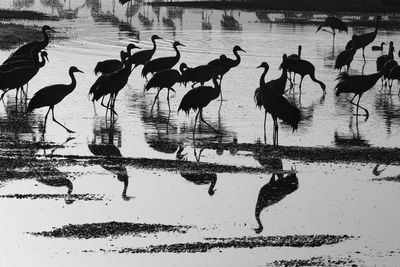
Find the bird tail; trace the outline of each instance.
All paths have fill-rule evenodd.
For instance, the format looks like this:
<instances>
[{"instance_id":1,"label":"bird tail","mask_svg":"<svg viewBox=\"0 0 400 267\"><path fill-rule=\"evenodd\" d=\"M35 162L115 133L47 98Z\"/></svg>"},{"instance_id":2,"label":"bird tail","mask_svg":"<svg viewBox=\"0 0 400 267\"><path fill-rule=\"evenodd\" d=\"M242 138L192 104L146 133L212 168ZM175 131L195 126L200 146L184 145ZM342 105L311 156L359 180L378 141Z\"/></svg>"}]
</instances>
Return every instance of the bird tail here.
<instances>
[{"instance_id":1,"label":"bird tail","mask_svg":"<svg viewBox=\"0 0 400 267\"><path fill-rule=\"evenodd\" d=\"M350 77L350 75L345 72L341 72L336 79L337 80L339 81L335 88L336 90L337 88L336 95L337 96L341 95L339 94L343 92L344 92L347 87L347 82Z\"/></svg>"},{"instance_id":2,"label":"bird tail","mask_svg":"<svg viewBox=\"0 0 400 267\"><path fill-rule=\"evenodd\" d=\"M260 108L260 110L263 104L262 101L262 89L263 88L259 87L255 90L254 96L254 100L256 104L256 107Z\"/></svg>"},{"instance_id":3,"label":"bird tail","mask_svg":"<svg viewBox=\"0 0 400 267\"><path fill-rule=\"evenodd\" d=\"M338 80L339 82L340 83L345 81L349 79L350 75L349 74L345 72L342 72L338 74L338 77L334 80Z\"/></svg>"},{"instance_id":4,"label":"bird tail","mask_svg":"<svg viewBox=\"0 0 400 267\"><path fill-rule=\"evenodd\" d=\"M94 70L95 75L99 74L101 72L102 66L101 62L98 62L95 67Z\"/></svg>"},{"instance_id":5,"label":"bird tail","mask_svg":"<svg viewBox=\"0 0 400 267\"><path fill-rule=\"evenodd\" d=\"M280 119L291 126L293 130L293 132L298 129L298 125L301 119L301 115L300 110L296 107L294 105L290 104L285 106L285 109L280 112L279 117Z\"/></svg>"}]
</instances>

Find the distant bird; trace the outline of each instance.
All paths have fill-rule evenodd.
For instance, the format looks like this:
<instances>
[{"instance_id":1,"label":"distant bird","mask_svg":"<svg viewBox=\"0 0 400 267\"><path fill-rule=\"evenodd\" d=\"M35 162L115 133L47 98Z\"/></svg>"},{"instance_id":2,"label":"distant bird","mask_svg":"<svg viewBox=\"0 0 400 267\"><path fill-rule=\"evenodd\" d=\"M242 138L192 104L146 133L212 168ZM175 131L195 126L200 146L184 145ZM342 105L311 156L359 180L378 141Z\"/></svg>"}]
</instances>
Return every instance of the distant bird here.
<instances>
[{"instance_id":1,"label":"distant bird","mask_svg":"<svg viewBox=\"0 0 400 267\"><path fill-rule=\"evenodd\" d=\"M32 55L38 54L41 50L45 49L49 42L49 37L47 33L47 31L55 32L50 26L46 25L45 24L42 28L43 37L43 41L36 41L30 42L25 44L20 47L7 58L2 64L7 63L11 61L22 59L27 59L32 58Z\"/></svg>"},{"instance_id":2,"label":"distant bird","mask_svg":"<svg viewBox=\"0 0 400 267\"><path fill-rule=\"evenodd\" d=\"M192 87L193 88L198 82L202 86L203 86L205 82L211 80L213 75L218 73L218 69L214 66L210 65L202 65L191 68L190 68L185 64L187 63L183 63L180 65L180 69L182 74L182 78L186 86L187 81L188 82L193 82Z\"/></svg>"},{"instance_id":3,"label":"distant bird","mask_svg":"<svg viewBox=\"0 0 400 267\"><path fill-rule=\"evenodd\" d=\"M400 66L398 65L391 69L389 76L389 79L394 80L400 80ZM400 93L400 88L399 90L399 95Z\"/></svg>"},{"instance_id":4,"label":"distant bird","mask_svg":"<svg viewBox=\"0 0 400 267\"><path fill-rule=\"evenodd\" d=\"M158 97L160 92L163 88L167 88L168 89L167 98L168 106L170 112L170 103L169 98L170 90L175 91L172 87L173 86L177 83L183 82L182 81L182 77L181 73L177 70L173 69L166 69L155 73L145 86L145 91L149 91L152 88L157 88L157 93L154 99L153 104L151 110L152 111L155 103Z\"/></svg>"},{"instance_id":5,"label":"distant bird","mask_svg":"<svg viewBox=\"0 0 400 267\"><path fill-rule=\"evenodd\" d=\"M349 102L357 107L356 111L356 115L358 115L358 110L359 108L363 109L366 113L366 117L369 118L369 114L368 110L360 106L359 104L361 96L367 91L372 88L383 74L383 72L378 72L373 74L367 75L349 75L343 72L338 75L337 79L340 82L336 85L335 89L337 89L336 96L338 96L342 93L354 93L354 97ZM353 103L353 99L358 95L359 97L357 103Z\"/></svg>"},{"instance_id":6,"label":"distant bird","mask_svg":"<svg viewBox=\"0 0 400 267\"><path fill-rule=\"evenodd\" d=\"M338 33L344 32L348 33L348 25L338 18L333 16L330 16L325 19L324 24L323 24L318 27L316 32L318 32L320 30L325 31L332 34L333 36L333 40L335 39L336 31L334 30L338 30L340 32ZM322 29L324 27L330 27L332 30L332 32L325 29Z\"/></svg>"},{"instance_id":7,"label":"distant bird","mask_svg":"<svg viewBox=\"0 0 400 267\"><path fill-rule=\"evenodd\" d=\"M201 120L217 133L220 133L204 120L202 112L203 112L203 108L207 106L210 102L218 97L221 91L220 84L218 84L218 75L214 75L212 79L213 81L214 87L210 86L202 86L196 87L187 92L182 99L178 109L178 114L181 109L188 115L192 108L194 112L198 111L195 118L195 122L193 130L193 140L195 140L195 135L196 125L199 115Z\"/></svg>"},{"instance_id":8,"label":"distant bird","mask_svg":"<svg viewBox=\"0 0 400 267\"><path fill-rule=\"evenodd\" d=\"M387 63L384 64L383 73L383 77L385 81L385 83L389 85L389 89L393 88L392 87L393 81L390 77L391 70L399 65L397 61L393 59L391 59L385 62Z\"/></svg>"},{"instance_id":9,"label":"distant bird","mask_svg":"<svg viewBox=\"0 0 400 267\"><path fill-rule=\"evenodd\" d=\"M47 86L41 89L37 92L35 94L29 103L27 111L28 113L38 108L49 106L49 109L45 116L45 125L46 127L47 117L51 109L52 112L52 117L53 121L60 125L70 133L75 133L60 123L55 119L54 112L54 106L60 102L69 94L75 89L76 85L76 80L74 74L75 72L79 72L84 73L76 67L72 65L69 69L69 75L71 78L71 84L58 84Z\"/></svg>"},{"instance_id":10,"label":"distant bird","mask_svg":"<svg viewBox=\"0 0 400 267\"><path fill-rule=\"evenodd\" d=\"M300 44L298 47L298 53L296 54L292 54L288 56L288 59L301 59L301 55L302 47ZM291 83L294 83L295 81L295 75L294 73L293 80L292 82L291 71L289 71L289 81L290 79Z\"/></svg>"},{"instance_id":11,"label":"distant bird","mask_svg":"<svg viewBox=\"0 0 400 267\"><path fill-rule=\"evenodd\" d=\"M292 126L293 130L297 129L300 118L300 112L298 108L289 103L287 99L283 97L279 92L283 91L282 90L282 86L285 86L287 77L287 57L285 53L283 56L283 61L281 65L282 71L282 75L279 79L273 80L264 84L256 89L254 95L254 99L257 107L264 107L265 111L264 124L264 141L266 144L266 119L267 113L271 114L274 123L273 134L273 145L278 147L278 129L279 131L277 120L279 118L285 122ZM264 67L264 71L261 77L264 77L268 70L268 64L263 62L259 67ZM260 78L260 84L262 81Z\"/></svg>"},{"instance_id":12,"label":"distant bird","mask_svg":"<svg viewBox=\"0 0 400 267\"><path fill-rule=\"evenodd\" d=\"M0 100L2 100L4 96L8 91L13 89L17 89L16 94L16 98L20 89L23 89L23 86L26 84L38 73L39 69L45 65L45 59L47 59L47 52L41 52L41 57L42 61L40 63L38 54L35 56L33 61L27 61L25 66L17 67L12 69L8 71L0 72L0 88L5 92L0 96ZM15 60L15 62L11 62L4 65L1 66L9 65L8 66L14 63L18 65Z\"/></svg>"},{"instance_id":13,"label":"distant bird","mask_svg":"<svg viewBox=\"0 0 400 267\"><path fill-rule=\"evenodd\" d=\"M277 174L278 178L279 179L275 179L276 174L274 172L269 182L262 187L259 192L255 209L255 217L258 224L258 228L254 229L256 233L261 233L264 227L261 221L260 217L262 210L272 205L277 203L290 194L298 189L298 185L299 181L295 173L292 173L285 176L282 174Z\"/></svg>"},{"instance_id":14,"label":"distant bird","mask_svg":"<svg viewBox=\"0 0 400 267\"><path fill-rule=\"evenodd\" d=\"M376 45L371 48L373 51L383 51L383 46L387 44L385 42L381 42L381 45L380 46L376 46Z\"/></svg>"},{"instance_id":15,"label":"distant bird","mask_svg":"<svg viewBox=\"0 0 400 267\"><path fill-rule=\"evenodd\" d=\"M120 69L123 68L122 58L126 58L130 56L131 52L131 50L137 48L141 48L131 43L127 45L127 51L121 51L120 54L120 59L122 60L112 59L106 60L98 62L95 67L94 72L96 75L100 73L103 74L108 74Z\"/></svg>"},{"instance_id":16,"label":"distant bird","mask_svg":"<svg viewBox=\"0 0 400 267\"><path fill-rule=\"evenodd\" d=\"M157 35L153 35L151 38L152 44L153 42L153 47L152 49L142 50L137 52L130 56L131 57L127 60L130 61L133 66L133 69L140 65L144 65L146 62L150 61L154 54L156 50L156 42L154 42L158 39L163 39Z\"/></svg>"},{"instance_id":17,"label":"distant bird","mask_svg":"<svg viewBox=\"0 0 400 267\"><path fill-rule=\"evenodd\" d=\"M131 62L123 59L124 68L120 69L109 74L105 74L101 75L91 87L89 91L89 95L92 95L92 102L97 101L102 97L101 105L107 108L107 111L111 109L112 114L116 114L114 106L116 98L120 90L124 88L128 81L129 77L131 73ZM107 106L103 103L105 96L109 95L109 100Z\"/></svg>"},{"instance_id":18,"label":"distant bird","mask_svg":"<svg viewBox=\"0 0 400 267\"><path fill-rule=\"evenodd\" d=\"M375 39L377 35L379 23L381 21L381 17L379 16L375 18L376 23L375 30L372 32L367 33L356 36L355 40L355 44L353 46L357 49L362 48L363 54L363 58L365 62L365 52L364 54L365 47L372 43Z\"/></svg>"},{"instance_id":19,"label":"distant bird","mask_svg":"<svg viewBox=\"0 0 400 267\"><path fill-rule=\"evenodd\" d=\"M149 61L145 63L143 68L142 71L142 76L146 78L147 80L147 74L149 73L153 74L159 71L166 69L172 69L178 62L180 58L180 53L177 47L180 46L185 46L176 40L173 44L173 47L176 52L176 55L174 56L157 58Z\"/></svg>"},{"instance_id":20,"label":"distant bird","mask_svg":"<svg viewBox=\"0 0 400 267\"><path fill-rule=\"evenodd\" d=\"M377 72L384 71L384 67L386 62L394 59L394 55L393 54L395 50L394 47L393 41L390 41L389 46L388 54L379 56L376 60L376 68ZM382 87L383 85L384 78L382 75Z\"/></svg>"},{"instance_id":21,"label":"distant bird","mask_svg":"<svg viewBox=\"0 0 400 267\"><path fill-rule=\"evenodd\" d=\"M321 81L317 80L315 77L315 69L314 65L310 62L302 59L297 60L295 59L289 59L289 57L286 61L287 70L298 74L301 76L301 80L299 86L300 92L301 94L301 90L302 82L303 80L306 75L309 75L311 79L315 82L319 84L324 93L326 88L325 84Z\"/></svg>"},{"instance_id":22,"label":"distant bird","mask_svg":"<svg viewBox=\"0 0 400 267\"><path fill-rule=\"evenodd\" d=\"M345 66L347 66L347 73L349 72L350 66L354 58L354 56L356 52L356 48L352 46L351 48L343 51L339 53L336 59L334 69L339 69L339 72L341 72L341 69ZM354 36L353 34L353 38L355 38Z\"/></svg>"}]
</instances>

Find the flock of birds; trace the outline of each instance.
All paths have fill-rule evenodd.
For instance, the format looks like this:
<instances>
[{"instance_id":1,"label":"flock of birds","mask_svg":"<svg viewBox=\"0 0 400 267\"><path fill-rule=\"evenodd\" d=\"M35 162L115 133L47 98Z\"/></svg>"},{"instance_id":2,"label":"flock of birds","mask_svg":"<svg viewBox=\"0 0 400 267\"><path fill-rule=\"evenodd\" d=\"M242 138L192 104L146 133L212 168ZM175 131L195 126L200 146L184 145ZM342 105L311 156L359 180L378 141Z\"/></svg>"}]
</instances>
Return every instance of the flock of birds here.
<instances>
[{"instance_id":1,"label":"flock of birds","mask_svg":"<svg viewBox=\"0 0 400 267\"><path fill-rule=\"evenodd\" d=\"M90 88L89 93L93 102L101 100L101 105L113 116L117 115L115 108L115 102L119 92L125 87L133 70L139 66L143 66L141 74L147 81L143 90L148 91L154 87L158 90L153 102L152 110L162 88L166 88L168 92L167 97L168 106L170 111L169 95L170 91L174 91L173 86L178 83L186 85L192 82L192 87L184 96L179 105L178 112L183 111L188 115L191 109L196 113L193 134L194 140L197 121L202 121L217 133L219 132L203 119L203 109L212 101L220 96L222 101L221 83L224 76L229 70L239 65L241 61L240 52L246 52L238 45L233 47L234 60L224 55L206 64L189 68L185 63L181 63L178 70L172 68L180 61L180 55L179 46L185 46L177 41L173 42L174 56L167 57L153 58L157 46L156 40L163 39L157 35L152 35L151 40L153 45L152 49L142 50L132 53L133 49L141 49L134 44L129 44L125 51L120 51L120 60L112 59L98 62L94 70L95 74L101 74ZM264 125L264 140L266 144L266 122L267 112L271 115L274 123L273 132L273 145L278 147L278 118L291 126L293 131L297 129L301 116L299 109L283 96L287 90L286 85L290 82L290 91L294 86L296 74L300 76L299 90L301 95L301 87L304 77L308 75L314 82L318 83L324 94L326 89L325 84L316 78L314 65L301 57L301 46L298 47L298 54L288 55L284 54L280 66L282 73L279 78L265 82L265 77L269 69L267 62L263 62L257 67L263 69L259 83L259 87L255 90L254 97L256 106L265 110ZM377 72L369 75L348 75L349 69L357 50L361 48L365 62L364 49L376 39L380 17L376 17L375 31L360 35L353 35L345 50L338 54L335 64L335 69L339 69L338 82L335 88L337 96L343 93L355 93L350 103L357 107L356 116L359 108L365 111L365 116L369 116L368 110L359 105L360 99L364 92L372 88L381 77L383 86L392 87L393 80L400 79L400 67L394 59L394 47L391 41L389 45L389 53L376 58ZM50 27L46 25L42 27L43 40L31 42L21 46L6 59L0 67L0 87L3 91L0 100L9 90L16 89L16 98L20 89L27 94L23 89L45 64L48 59L45 49L49 42L48 32L56 32ZM74 132L55 120L54 107L76 88L75 73L83 72L73 65L69 69L71 84L58 84L46 86L35 93L28 105L28 113L40 107L49 107L45 117L45 126L50 111L52 111L52 119L70 133ZM317 32L321 30L331 33L334 41L336 31L348 33L348 26L342 21L335 17L327 17L324 23L318 27ZM382 50L385 44L383 41L380 46L373 46L372 50ZM212 86L204 84L212 80ZM343 67L347 68L347 72L342 72ZM352 102L358 96L357 103ZM108 103L103 102L108 96ZM332 31L327 30L328 26ZM149 74L153 75L148 79Z\"/></svg>"}]
</instances>

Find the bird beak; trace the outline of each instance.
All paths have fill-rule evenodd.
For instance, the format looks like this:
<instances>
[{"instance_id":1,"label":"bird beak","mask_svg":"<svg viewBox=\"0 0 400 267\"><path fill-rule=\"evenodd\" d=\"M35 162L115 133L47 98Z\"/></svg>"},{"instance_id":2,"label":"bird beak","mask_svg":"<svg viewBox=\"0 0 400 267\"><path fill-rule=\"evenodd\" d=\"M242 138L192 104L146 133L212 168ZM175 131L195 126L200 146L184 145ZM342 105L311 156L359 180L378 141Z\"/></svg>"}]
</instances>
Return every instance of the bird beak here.
<instances>
[{"instance_id":1,"label":"bird beak","mask_svg":"<svg viewBox=\"0 0 400 267\"><path fill-rule=\"evenodd\" d=\"M240 48L240 51L246 52L246 51Z\"/></svg>"},{"instance_id":2,"label":"bird beak","mask_svg":"<svg viewBox=\"0 0 400 267\"><path fill-rule=\"evenodd\" d=\"M84 73L84 72L78 69L77 68L77 72Z\"/></svg>"},{"instance_id":3,"label":"bird beak","mask_svg":"<svg viewBox=\"0 0 400 267\"><path fill-rule=\"evenodd\" d=\"M263 66L261 65L260 65L256 68L261 68Z\"/></svg>"}]
</instances>

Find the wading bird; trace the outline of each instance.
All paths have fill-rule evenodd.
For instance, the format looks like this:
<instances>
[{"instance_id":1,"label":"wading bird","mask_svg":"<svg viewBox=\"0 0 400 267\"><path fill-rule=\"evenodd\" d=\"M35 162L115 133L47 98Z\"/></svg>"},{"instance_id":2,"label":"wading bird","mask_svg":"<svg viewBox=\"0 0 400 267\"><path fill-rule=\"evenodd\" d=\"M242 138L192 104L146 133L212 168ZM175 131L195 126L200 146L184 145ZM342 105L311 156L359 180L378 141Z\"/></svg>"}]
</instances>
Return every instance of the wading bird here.
<instances>
[{"instance_id":1,"label":"wading bird","mask_svg":"<svg viewBox=\"0 0 400 267\"><path fill-rule=\"evenodd\" d=\"M379 56L376 60L376 68L377 72L384 71L384 67L386 62L394 59L394 55L393 54L395 50L394 47L393 41L390 41L389 46L388 54ZM382 86L384 85L383 80L384 82L384 78L382 76Z\"/></svg>"},{"instance_id":2,"label":"wading bird","mask_svg":"<svg viewBox=\"0 0 400 267\"><path fill-rule=\"evenodd\" d=\"M354 93L353 97L349 102L357 107L356 112L357 117L358 115L358 110L359 108L363 109L366 113L366 118L368 118L369 114L368 110L360 106L359 104L361 96L367 91L372 88L383 74L382 72L378 72L373 74L367 75L349 75L343 72L338 75L337 79L340 82L336 85L335 89L337 89L336 96L338 96L342 93ZM353 103L353 99L358 95L359 97L357 103Z\"/></svg>"},{"instance_id":3,"label":"wading bird","mask_svg":"<svg viewBox=\"0 0 400 267\"><path fill-rule=\"evenodd\" d=\"M380 46L376 46L376 45L371 48L373 51L383 51L383 46L387 44L385 42L381 42L381 45Z\"/></svg>"},{"instance_id":4,"label":"wading bird","mask_svg":"<svg viewBox=\"0 0 400 267\"><path fill-rule=\"evenodd\" d=\"M353 40L353 46L357 49L362 48L363 53L363 57L364 61L366 61L365 58L365 52L364 54L365 47L372 43L375 39L377 35L379 23L381 21L381 17L379 16L375 18L376 23L375 30L372 32L371 32L364 34L358 35L355 39L355 43Z\"/></svg>"},{"instance_id":5,"label":"wading bird","mask_svg":"<svg viewBox=\"0 0 400 267\"><path fill-rule=\"evenodd\" d=\"M347 66L347 73L349 72L350 66L353 60L357 49L356 48L352 46L350 49L347 49L339 53L336 59L334 69L339 69L339 72L341 72L341 69L345 66ZM353 38L355 38L354 36L353 34Z\"/></svg>"},{"instance_id":6,"label":"wading bird","mask_svg":"<svg viewBox=\"0 0 400 267\"><path fill-rule=\"evenodd\" d=\"M300 44L298 47L298 54L292 54L288 56L288 59L301 59L301 55L302 47ZM289 71L289 79L292 85L295 81L295 73L293 76L293 80L292 82L291 71Z\"/></svg>"},{"instance_id":7,"label":"wading bird","mask_svg":"<svg viewBox=\"0 0 400 267\"><path fill-rule=\"evenodd\" d=\"M170 103L169 98L170 90L175 91L172 87L173 86L177 83L178 83L182 82L182 78L181 74L178 70L172 69L167 69L155 73L145 86L145 91L149 91L152 88L157 88L157 93L154 99L151 110L152 111L155 103L158 98L160 92L163 88L167 88L168 90L167 97L168 107L170 112Z\"/></svg>"},{"instance_id":8,"label":"wading bird","mask_svg":"<svg viewBox=\"0 0 400 267\"><path fill-rule=\"evenodd\" d=\"M398 66L398 62L396 60L392 59L389 59L385 64L383 68L383 76L386 85L388 84L390 90L392 87L393 81L390 77L391 70L397 66Z\"/></svg>"},{"instance_id":9,"label":"wading bird","mask_svg":"<svg viewBox=\"0 0 400 267\"><path fill-rule=\"evenodd\" d=\"M111 59L98 62L95 67L94 72L96 76L98 73L103 74L108 74L120 69L123 68L122 58L126 59L127 58L131 55L131 50L136 48L140 49L140 47L139 47L134 44L130 43L127 47L127 52L123 51L120 52L120 59L122 60L115 59Z\"/></svg>"},{"instance_id":10,"label":"wading bird","mask_svg":"<svg viewBox=\"0 0 400 267\"><path fill-rule=\"evenodd\" d=\"M23 45L10 55L2 64L7 63L11 61L23 59L28 59L34 57L31 55L35 55L38 54L41 50L45 49L49 42L49 37L47 33L47 31L55 32L50 26L46 25L45 24L42 28L43 37L43 41L34 41Z\"/></svg>"},{"instance_id":11,"label":"wading bird","mask_svg":"<svg viewBox=\"0 0 400 267\"><path fill-rule=\"evenodd\" d=\"M159 39L163 39L157 35L153 35L151 38L152 44L153 44L153 48L152 49L142 50L135 53L131 56L129 57L128 61L131 61L131 64L134 66L133 69L140 65L143 65L149 61L150 61L156 50L156 40Z\"/></svg>"},{"instance_id":12,"label":"wading bird","mask_svg":"<svg viewBox=\"0 0 400 267\"><path fill-rule=\"evenodd\" d=\"M394 80L400 80L400 66L395 66L395 67L391 69L389 76L389 79L393 81ZM399 90L399 95L400 93L400 88ZM391 87L390 88L391 90Z\"/></svg>"},{"instance_id":13,"label":"wading bird","mask_svg":"<svg viewBox=\"0 0 400 267\"><path fill-rule=\"evenodd\" d=\"M173 47L176 52L176 56L156 58L145 63L143 68L142 71L142 76L146 78L147 81L147 74L149 73L153 74L159 71L166 69L172 69L178 62L180 58L180 53L177 47L180 46L185 46L176 40L173 44Z\"/></svg>"},{"instance_id":14,"label":"wading bird","mask_svg":"<svg viewBox=\"0 0 400 267\"><path fill-rule=\"evenodd\" d=\"M76 85L76 80L74 74L76 72L84 73L76 67L72 65L69 69L69 75L71 78L71 84L58 84L47 86L41 89L37 92L35 94L29 103L27 111L28 113L38 108L49 106L49 108L45 116L45 120L44 127L46 127L47 117L50 111L52 111L52 117L53 121L60 125L70 133L75 133L69 129L56 120L54 114L54 106L60 102L69 94L75 89Z\"/></svg>"},{"instance_id":15,"label":"wading bird","mask_svg":"<svg viewBox=\"0 0 400 267\"><path fill-rule=\"evenodd\" d=\"M264 124L264 141L266 144L266 117L267 113L271 114L274 123L273 132L273 145L278 147L278 127L277 118L279 118L285 122L292 126L293 130L297 129L300 118L300 110L288 102L289 101L277 92L282 92L282 85L285 86L287 77L287 57L285 53L283 56L283 61L281 65L282 71L282 75L279 79L273 80L264 84L256 89L254 95L254 99L257 107L264 107L265 111ZM258 67L263 67L264 71L262 75L263 79L268 70L268 65L264 62ZM262 80L260 78L260 84L263 83Z\"/></svg>"},{"instance_id":16,"label":"wading bird","mask_svg":"<svg viewBox=\"0 0 400 267\"><path fill-rule=\"evenodd\" d=\"M318 27L316 32L318 32L320 30L325 31L332 34L333 36L333 40L335 39L336 31L334 30L338 30L340 32L338 33L344 32L348 33L348 27L343 21L336 17L330 16L325 19L324 24L323 24ZM329 31L325 29L322 29L324 27L329 27L333 30L331 31Z\"/></svg>"},{"instance_id":17,"label":"wading bird","mask_svg":"<svg viewBox=\"0 0 400 267\"><path fill-rule=\"evenodd\" d=\"M203 86L205 82L211 80L213 75L218 73L218 69L214 66L210 65L201 65L193 68L189 68L186 64L187 63L182 63L180 66L180 70L182 74L182 78L185 85L185 87L187 82L193 82L192 87L193 88L198 82L202 86Z\"/></svg>"},{"instance_id":18,"label":"wading bird","mask_svg":"<svg viewBox=\"0 0 400 267\"><path fill-rule=\"evenodd\" d=\"M217 80L219 75L214 75L212 79L213 81L214 87L210 86L202 86L196 87L187 92L182 99L178 109L178 114L181 109L188 115L192 108L194 112L198 111L195 118L195 122L193 130L193 140L195 140L195 135L196 125L199 115L201 120L217 133L220 133L215 129L208 123L204 120L202 112L204 107L206 107L210 102L218 97L221 91L220 85Z\"/></svg>"}]
</instances>

